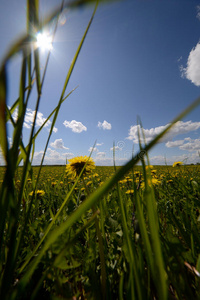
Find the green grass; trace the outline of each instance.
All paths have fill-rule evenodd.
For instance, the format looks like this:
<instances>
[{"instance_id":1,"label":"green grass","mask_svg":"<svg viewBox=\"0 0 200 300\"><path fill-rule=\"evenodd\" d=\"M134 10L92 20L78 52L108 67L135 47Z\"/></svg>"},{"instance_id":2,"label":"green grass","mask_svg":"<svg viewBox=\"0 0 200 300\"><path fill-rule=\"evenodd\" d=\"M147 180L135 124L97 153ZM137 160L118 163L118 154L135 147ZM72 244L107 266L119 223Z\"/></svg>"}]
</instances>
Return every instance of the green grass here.
<instances>
[{"instance_id":1,"label":"green grass","mask_svg":"<svg viewBox=\"0 0 200 300\"><path fill-rule=\"evenodd\" d=\"M106 288L105 293L108 299L118 299L121 294L121 299L152 299L164 291L159 291L160 283L158 279L159 269L159 254L162 263L165 281L168 287L168 297L175 295L179 299L190 297L197 298L199 294L199 277L189 267L196 267L199 272L198 260L200 251L200 240L199 236L200 224L200 204L199 200L200 192L200 166L185 166L174 168L167 166L156 166L151 170L153 186L150 190L150 199L148 200L149 187L145 189L145 177L141 166L138 166L131 171L101 199L96 208L96 213L89 209L70 227L49 244L35 271L32 276L31 284L27 283L27 290L22 299L30 298L34 290L33 298L37 295L36 291L48 299L53 299L50 295L71 299L74 295L88 299L101 299L101 264L99 254L99 247L94 220L98 217L99 225L103 242L106 268ZM49 225L62 205L63 201L74 185L74 181L68 178L65 172L65 166L43 166L38 189L43 190L45 194L34 199L32 210L27 226L21 251L18 259L16 272L13 277L18 281L23 274L24 270L20 273L20 268L40 242ZM53 236L59 229L86 199L87 195L83 185L80 180L70 197L68 204L60 214L49 234ZM115 171L113 167L96 167L94 175L85 178L86 184L91 193L114 175ZM22 203L19 223L23 224L31 199L30 194L33 190L32 180L28 179L24 191L24 199ZM15 182L17 192L24 167L19 167ZM156 209L152 212L147 201L152 205L152 191L155 199ZM33 167L33 178L37 176L39 167ZM152 225L150 218L155 219L158 224ZM1 167L1 177L5 172L5 167ZM156 242L155 238L155 230L158 234ZM37 256L42 249L37 249ZM162 253L157 254L158 248Z\"/></svg>"},{"instance_id":2,"label":"green grass","mask_svg":"<svg viewBox=\"0 0 200 300\"><path fill-rule=\"evenodd\" d=\"M76 89L65 95L68 83L98 6L98 1L78 0L59 7L41 23L39 17L39 0L27 1L27 33L14 42L0 65L0 144L6 166L0 168L0 299L10 300L23 299L37 299L41 297L46 299L200 299L199 279L200 275L200 240L199 236L200 226L200 166L184 166L173 168L168 166L148 168L148 153L178 120L185 116L200 103L200 98L195 101L171 122L169 126L147 145L143 133L138 131L140 150L124 167L96 167L95 173L82 177L83 170L77 178L70 178L65 171L65 166L43 166L43 162L50 138L62 104ZM33 47L36 32L57 19L64 8L76 8L90 2L95 2L95 7L65 78L63 87L54 109L45 122L53 118L40 166L36 167L32 166L36 139L45 125L45 123L36 131L35 124L50 56L50 51L41 75L39 50ZM22 53L21 73L19 77L19 94L17 99L13 99L13 104L11 108L7 106L8 84L8 63L18 51ZM32 89L38 93L35 102L35 116L27 145L25 145L22 134L24 118ZM11 147L8 141L7 126L8 120L13 126ZM15 121L11 114L18 107L18 117ZM54 21L56 33L57 25ZM139 161L142 165L138 166Z\"/></svg>"}]
</instances>

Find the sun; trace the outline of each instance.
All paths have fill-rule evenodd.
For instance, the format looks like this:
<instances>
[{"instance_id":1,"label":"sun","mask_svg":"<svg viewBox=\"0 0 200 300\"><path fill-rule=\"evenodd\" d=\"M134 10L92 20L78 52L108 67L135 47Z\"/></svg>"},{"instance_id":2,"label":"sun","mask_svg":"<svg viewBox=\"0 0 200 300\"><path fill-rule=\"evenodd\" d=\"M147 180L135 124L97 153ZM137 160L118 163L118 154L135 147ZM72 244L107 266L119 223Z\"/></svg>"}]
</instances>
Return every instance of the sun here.
<instances>
[{"instance_id":1,"label":"sun","mask_svg":"<svg viewBox=\"0 0 200 300\"><path fill-rule=\"evenodd\" d=\"M52 50L53 48L52 41L52 37L44 32L39 32L37 35L36 47L41 49L43 51L48 50Z\"/></svg>"}]
</instances>

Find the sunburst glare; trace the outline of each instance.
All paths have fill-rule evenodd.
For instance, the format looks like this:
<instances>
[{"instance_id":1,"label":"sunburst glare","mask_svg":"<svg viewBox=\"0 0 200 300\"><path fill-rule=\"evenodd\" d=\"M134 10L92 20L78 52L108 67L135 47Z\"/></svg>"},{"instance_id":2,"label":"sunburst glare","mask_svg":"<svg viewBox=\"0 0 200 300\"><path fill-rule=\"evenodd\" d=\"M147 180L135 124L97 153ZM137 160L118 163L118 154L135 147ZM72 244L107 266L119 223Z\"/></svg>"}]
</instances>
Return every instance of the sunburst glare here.
<instances>
[{"instance_id":1,"label":"sunburst glare","mask_svg":"<svg viewBox=\"0 0 200 300\"><path fill-rule=\"evenodd\" d=\"M43 51L47 50L51 50L53 49L52 40L52 36L51 36L44 32L39 32L37 35L37 39L36 46L42 50Z\"/></svg>"}]
</instances>

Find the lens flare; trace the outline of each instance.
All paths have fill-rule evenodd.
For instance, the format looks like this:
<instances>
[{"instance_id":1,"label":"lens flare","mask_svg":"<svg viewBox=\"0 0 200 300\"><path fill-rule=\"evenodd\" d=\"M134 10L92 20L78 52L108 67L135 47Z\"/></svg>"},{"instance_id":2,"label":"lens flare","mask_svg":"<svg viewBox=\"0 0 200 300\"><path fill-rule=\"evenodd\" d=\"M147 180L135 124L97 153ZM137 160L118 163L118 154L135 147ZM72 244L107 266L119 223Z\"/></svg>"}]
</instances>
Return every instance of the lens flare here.
<instances>
[{"instance_id":1,"label":"lens flare","mask_svg":"<svg viewBox=\"0 0 200 300\"><path fill-rule=\"evenodd\" d=\"M43 51L48 50L52 50L53 48L52 41L52 37L43 32L44 33L38 33L37 35L37 39L36 46L42 50Z\"/></svg>"}]
</instances>

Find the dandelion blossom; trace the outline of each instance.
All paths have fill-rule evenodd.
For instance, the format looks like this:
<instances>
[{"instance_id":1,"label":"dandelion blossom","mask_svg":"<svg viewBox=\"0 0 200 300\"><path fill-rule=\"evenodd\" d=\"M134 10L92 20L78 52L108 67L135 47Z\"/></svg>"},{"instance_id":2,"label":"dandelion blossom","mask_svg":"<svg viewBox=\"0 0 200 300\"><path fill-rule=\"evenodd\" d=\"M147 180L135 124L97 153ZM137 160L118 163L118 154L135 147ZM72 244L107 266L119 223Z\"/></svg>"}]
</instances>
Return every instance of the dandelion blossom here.
<instances>
[{"instance_id":1,"label":"dandelion blossom","mask_svg":"<svg viewBox=\"0 0 200 300\"><path fill-rule=\"evenodd\" d=\"M79 175L84 167L85 167L84 172L83 170L83 175L91 173L94 168L95 168L95 164L93 160L87 156L80 156L68 160L69 163L66 166L66 172L74 177L80 176Z\"/></svg>"},{"instance_id":2,"label":"dandelion blossom","mask_svg":"<svg viewBox=\"0 0 200 300\"><path fill-rule=\"evenodd\" d=\"M42 197L46 194L45 193L43 190L37 190L37 197L41 198Z\"/></svg>"},{"instance_id":3,"label":"dandelion blossom","mask_svg":"<svg viewBox=\"0 0 200 300\"><path fill-rule=\"evenodd\" d=\"M152 165L148 165L144 167L147 169L145 170L149 170L153 169L153 166Z\"/></svg>"},{"instance_id":4,"label":"dandelion blossom","mask_svg":"<svg viewBox=\"0 0 200 300\"><path fill-rule=\"evenodd\" d=\"M134 190L132 189L130 189L126 191L126 194L133 195L134 194Z\"/></svg>"},{"instance_id":5,"label":"dandelion blossom","mask_svg":"<svg viewBox=\"0 0 200 300\"><path fill-rule=\"evenodd\" d=\"M38 198L42 198L45 194L46 193L42 190L38 190L37 189L36 194ZM29 196L32 197L34 193L33 191L29 193Z\"/></svg>"},{"instance_id":6,"label":"dandelion blossom","mask_svg":"<svg viewBox=\"0 0 200 300\"><path fill-rule=\"evenodd\" d=\"M174 162L173 165L173 167L177 167L176 166L178 167L184 164L182 163L184 162L179 161L178 162Z\"/></svg>"}]
</instances>

